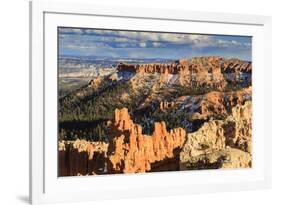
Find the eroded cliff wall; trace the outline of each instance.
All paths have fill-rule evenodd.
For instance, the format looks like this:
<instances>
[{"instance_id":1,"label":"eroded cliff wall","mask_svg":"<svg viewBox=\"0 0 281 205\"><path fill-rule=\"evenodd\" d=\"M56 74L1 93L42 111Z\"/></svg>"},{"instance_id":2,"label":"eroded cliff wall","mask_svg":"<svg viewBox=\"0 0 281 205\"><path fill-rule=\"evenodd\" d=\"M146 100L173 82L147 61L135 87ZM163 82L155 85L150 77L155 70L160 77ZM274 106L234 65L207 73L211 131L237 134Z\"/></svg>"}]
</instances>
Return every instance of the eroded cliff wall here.
<instances>
[{"instance_id":1,"label":"eroded cliff wall","mask_svg":"<svg viewBox=\"0 0 281 205\"><path fill-rule=\"evenodd\" d=\"M241 80L248 81L247 85L251 80L251 76L252 66L251 62L243 61L236 59L226 59L219 57L213 56L215 57L196 57L189 60L187 59L183 59L176 61L168 63L161 63L139 64L132 64L120 63L117 67L118 72L121 71L133 72L143 74L159 73L161 78L161 82L165 82L169 77L169 75L178 75L177 83L182 86L189 86L187 87L196 86L202 86L206 87L210 86L217 89L226 89L227 83L241 81Z\"/></svg>"},{"instance_id":2,"label":"eroded cliff wall","mask_svg":"<svg viewBox=\"0 0 281 205\"><path fill-rule=\"evenodd\" d=\"M130 173L152 171L151 164L160 161L168 159L173 159L177 160L179 156L176 152L176 148L181 148L186 139L186 134L185 130L181 128L177 128L167 131L165 122L156 122L154 125L154 131L152 136L142 134L142 129L140 125L134 124L130 117L126 108L120 110L116 109L114 122L109 122L111 138L108 154L112 167L108 168L113 172L121 173L119 172Z\"/></svg>"}]
</instances>

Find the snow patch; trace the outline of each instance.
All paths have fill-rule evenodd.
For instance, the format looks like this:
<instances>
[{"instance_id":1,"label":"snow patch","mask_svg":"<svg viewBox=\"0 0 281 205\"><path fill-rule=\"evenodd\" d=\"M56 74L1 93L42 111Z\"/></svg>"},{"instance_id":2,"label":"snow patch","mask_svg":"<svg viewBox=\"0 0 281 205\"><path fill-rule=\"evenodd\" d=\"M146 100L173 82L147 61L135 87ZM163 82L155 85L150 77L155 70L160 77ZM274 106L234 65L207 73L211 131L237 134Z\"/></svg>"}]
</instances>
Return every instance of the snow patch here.
<instances>
[{"instance_id":1,"label":"snow patch","mask_svg":"<svg viewBox=\"0 0 281 205\"><path fill-rule=\"evenodd\" d=\"M178 80L179 76L178 74L168 74L168 77L167 82L170 84L176 84L177 80Z\"/></svg>"}]
</instances>

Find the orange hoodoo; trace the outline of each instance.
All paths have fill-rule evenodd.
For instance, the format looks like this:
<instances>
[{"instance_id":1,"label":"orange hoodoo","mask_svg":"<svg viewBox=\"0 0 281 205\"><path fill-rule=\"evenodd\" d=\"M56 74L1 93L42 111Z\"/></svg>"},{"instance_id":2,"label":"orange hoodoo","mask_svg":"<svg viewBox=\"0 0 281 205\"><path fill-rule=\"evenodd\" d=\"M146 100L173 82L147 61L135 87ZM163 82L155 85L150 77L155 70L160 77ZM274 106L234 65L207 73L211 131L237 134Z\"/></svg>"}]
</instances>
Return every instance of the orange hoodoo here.
<instances>
[{"instance_id":1,"label":"orange hoodoo","mask_svg":"<svg viewBox=\"0 0 281 205\"><path fill-rule=\"evenodd\" d=\"M140 125L134 123L130 118L127 108L121 109L115 109L115 116L112 129L111 129L114 134L118 133L115 129L119 130L119 135L112 137L111 148L109 155L110 162L113 164L111 168L113 172L122 172L126 173L143 172L150 171L152 163L166 159L175 157L174 154L174 149L182 147L185 141L186 137L186 131L182 128L177 128L170 130L170 132L167 131L165 122L156 122L154 125L154 131L152 136L142 134L142 129Z\"/></svg>"}]
</instances>

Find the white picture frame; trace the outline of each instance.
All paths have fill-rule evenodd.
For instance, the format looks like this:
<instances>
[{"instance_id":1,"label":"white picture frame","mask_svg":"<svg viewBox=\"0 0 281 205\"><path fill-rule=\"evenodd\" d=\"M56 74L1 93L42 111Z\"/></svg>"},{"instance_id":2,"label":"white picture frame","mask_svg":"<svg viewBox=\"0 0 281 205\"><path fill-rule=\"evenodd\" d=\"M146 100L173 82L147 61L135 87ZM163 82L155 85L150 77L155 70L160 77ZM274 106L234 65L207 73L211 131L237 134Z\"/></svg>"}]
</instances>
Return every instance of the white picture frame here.
<instances>
[{"instance_id":1,"label":"white picture frame","mask_svg":"<svg viewBox=\"0 0 281 205\"><path fill-rule=\"evenodd\" d=\"M30 203L39 204L54 202L68 202L135 197L171 195L228 191L236 191L265 188L269 188L271 184L271 18L262 16L202 12L193 12L181 10L173 10L108 7L88 4L49 2L30 2L30 134ZM175 31L195 33L246 35L253 36L253 151L253 168L245 170L216 170L169 172L145 174L86 177L75 177L57 178L57 127L56 120L57 86L56 82L57 74L57 41L55 33L57 26L112 28L118 29L164 31Z\"/></svg>"}]
</instances>

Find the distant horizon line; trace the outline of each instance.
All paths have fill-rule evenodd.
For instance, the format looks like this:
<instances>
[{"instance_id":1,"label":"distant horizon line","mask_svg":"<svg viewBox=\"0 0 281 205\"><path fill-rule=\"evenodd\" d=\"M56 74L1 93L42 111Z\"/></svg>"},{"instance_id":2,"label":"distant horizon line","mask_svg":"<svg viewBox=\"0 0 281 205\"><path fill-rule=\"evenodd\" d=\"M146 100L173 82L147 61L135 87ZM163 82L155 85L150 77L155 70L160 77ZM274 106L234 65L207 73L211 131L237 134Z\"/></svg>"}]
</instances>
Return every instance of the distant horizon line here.
<instances>
[{"instance_id":1,"label":"distant horizon line","mask_svg":"<svg viewBox=\"0 0 281 205\"><path fill-rule=\"evenodd\" d=\"M226 59L237 59L245 61L252 62L252 60L239 58L237 57L226 57L218 55L209 55L193 56L189 57L175 58L161 58L157 57L151 58L146 58L128 57L115 57L103 56L85 55L69 55L65 54L67 55L58 55L58 58L63 57L87 57L98 58L102 58L123 59L142 59L140 60L148 59L146 60L153 59L170 60L190 59L198 57L220 57Z\"/></svg>"}]
</instances>

